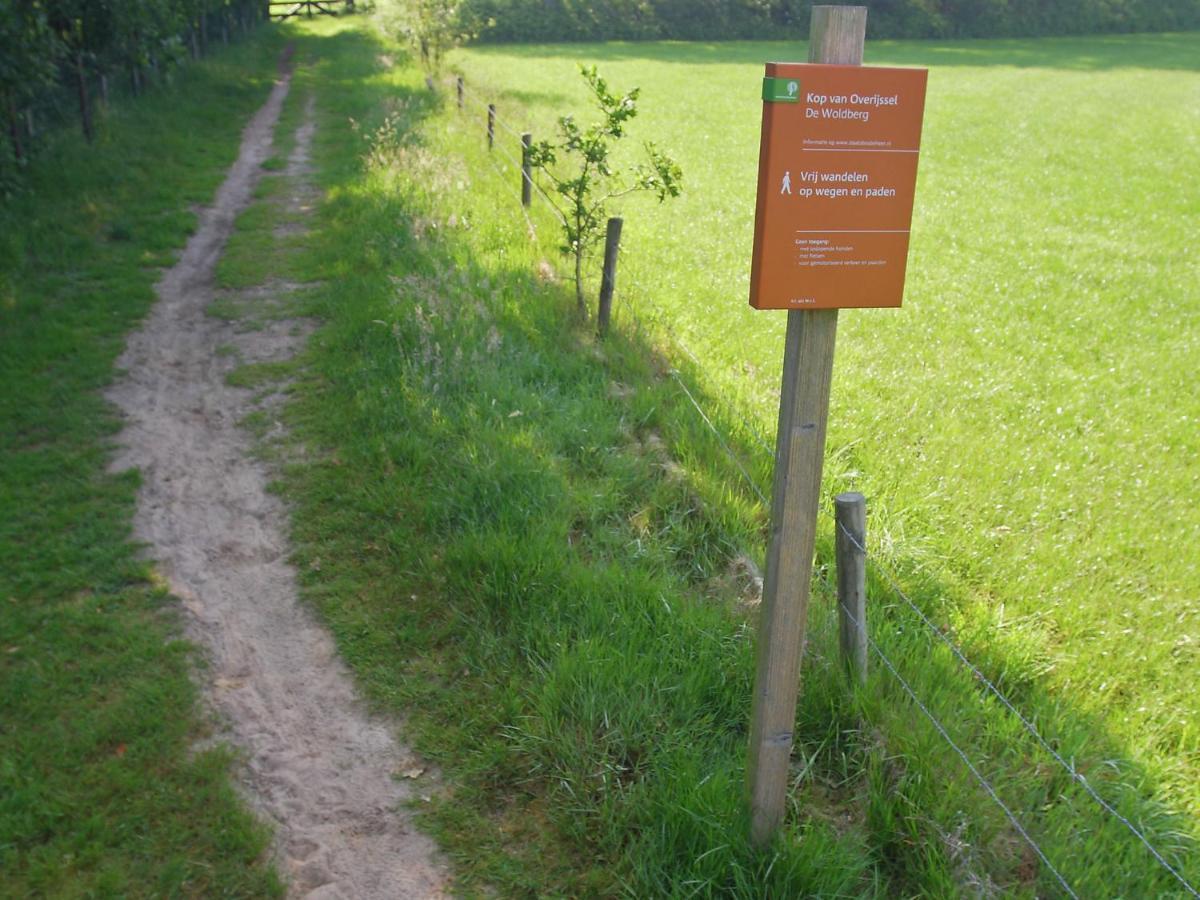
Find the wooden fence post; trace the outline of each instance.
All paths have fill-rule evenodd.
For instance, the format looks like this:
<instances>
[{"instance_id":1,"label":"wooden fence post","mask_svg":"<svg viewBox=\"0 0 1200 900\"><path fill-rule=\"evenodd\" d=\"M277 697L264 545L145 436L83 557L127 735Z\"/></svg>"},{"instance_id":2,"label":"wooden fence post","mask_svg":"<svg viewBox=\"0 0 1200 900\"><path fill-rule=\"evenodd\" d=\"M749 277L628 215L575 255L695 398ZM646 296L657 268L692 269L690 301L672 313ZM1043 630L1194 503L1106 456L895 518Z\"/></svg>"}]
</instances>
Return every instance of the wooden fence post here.
<instances>
[{"instance_id":1,"label":"wooden fence post","mask_svg":"<svg viewBox=\"0 0 1200 900\"><path fill-rule=\"evenodd\" d=\"M496 114L496 109L494 104L488 104L487 111L487 143L489 151L493 149L494 143L494 130Z\"/></svg>"},{"instance_id":2,"label":"wooden fence post","mask_svg":"<svg viewBox=\"0 0 1200 900\"><path fill-rule=\"evenodd\" d=\"M527 132L521 134L522 150L522 206L531 207L532 189L532 173L530 157L530 151L532 144L532 134Z\"/></svg>"},{"instance_id":3,"label":"wooden fence post","mask_svg":"<svg viewBox=\"0 0 1200 900\"><path fill-rule=\"evenodd\" d=\"M464 105L464 78L460 74L456 79L457 106L461 110Z\"/></svg>"},{"instance_id":4,"label":"wooden fence post","mask_svg":"<svg viewBox=\"0 0 1200 900\"><path fill-rule=\"evenodd\" d=\"M597 316L597 328L599 336L604 336L608 329L614 291L620 241L623 224L623 218L611 217L607 221L604 261Z\"/></svg>"},{"instance_id":5,"label":"wooden fence post","mask_svg":"<svg viewBox=\"0 0 1200 900\"><path fill-rule=\"evenodd\" d=\"M759 627L748 768L752 843L761 847L770 842L782 824L786 803L801 659L805 640L838 313L836 309L788 310L767 565ZM813 6L810 27L809 62L861 65L865 39L866 7Z\"/></svg>"},{"instance_id":6,"label":"wooden fence post","mask_svg":"<svg viewBox=\"0 0 1200 900\"><path fill-rule=\"evenodd\" d=\"M838 594L840 647L843 661L853 683L864 684L867 678L868 656L866 593L866 502L862 493L848 492L835 496L837 582Z\"/></svg>"}]
</instances>

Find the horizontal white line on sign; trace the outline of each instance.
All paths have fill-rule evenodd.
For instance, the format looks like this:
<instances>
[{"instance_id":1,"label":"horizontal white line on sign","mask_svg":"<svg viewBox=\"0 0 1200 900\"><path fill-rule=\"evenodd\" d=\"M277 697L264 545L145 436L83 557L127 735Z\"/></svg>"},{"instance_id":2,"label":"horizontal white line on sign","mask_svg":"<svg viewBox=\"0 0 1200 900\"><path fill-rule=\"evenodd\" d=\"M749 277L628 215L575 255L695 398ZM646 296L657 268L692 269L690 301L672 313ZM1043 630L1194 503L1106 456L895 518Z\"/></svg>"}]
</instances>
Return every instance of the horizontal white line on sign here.
<instances>
[{"instance_id":1,"label":"horizontal white line on sign","mask_svg":"<svg viewBox=\"0 0 1200 900\"><path fill-rule=\"evenodd\" d=\"M919 150L891 149L855 148L818 148L802 147L802 152L835 152L839 153L850 152L898 153L918 154Z\"/></svg>"},{"instance_id":2,"label":"horizontal white line on sign","mask_svg":"<svg viewBox=\"0 0 1200 900\"><path fill-rule=\"evenodd\" d=\"M819 230L798 230L794 233L830 234L843 233L898 233L909 234L910 230L894 230L874 229L852 230L836 230L823 229Z\"/></svg>"}]
</instances>

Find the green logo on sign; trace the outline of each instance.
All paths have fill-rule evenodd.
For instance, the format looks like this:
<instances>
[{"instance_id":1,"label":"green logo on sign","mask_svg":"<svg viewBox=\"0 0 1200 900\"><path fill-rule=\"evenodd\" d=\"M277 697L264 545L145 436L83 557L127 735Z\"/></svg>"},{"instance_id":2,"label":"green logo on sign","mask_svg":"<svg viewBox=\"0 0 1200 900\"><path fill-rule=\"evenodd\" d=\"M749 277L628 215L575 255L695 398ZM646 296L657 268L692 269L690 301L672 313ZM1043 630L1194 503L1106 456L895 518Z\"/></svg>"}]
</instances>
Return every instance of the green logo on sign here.
<instances>
[{"instance_id":1,"label":"green logo on sign","mask_svg":"<svg viewBox=\"0 0 1200 900\"><path fill-rule=\"evenodd\" d=\"M800 101L800 83L795 79L772 77L765 77L763 81L763 88L762 99L766 102L774 102L795 103Z\"/></svg>"}]
</instances>

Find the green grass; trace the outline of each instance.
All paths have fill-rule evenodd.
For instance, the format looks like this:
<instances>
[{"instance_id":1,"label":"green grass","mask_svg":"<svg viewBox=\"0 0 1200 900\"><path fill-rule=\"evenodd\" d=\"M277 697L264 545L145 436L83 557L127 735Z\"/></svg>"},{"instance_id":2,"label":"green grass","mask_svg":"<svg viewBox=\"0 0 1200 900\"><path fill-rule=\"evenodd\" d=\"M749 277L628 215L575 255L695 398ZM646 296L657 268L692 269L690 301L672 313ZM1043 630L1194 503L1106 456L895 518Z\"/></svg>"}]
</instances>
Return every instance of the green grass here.
<instances>
[{"instance_id":1,"label":"green grass","mask_svg":"<svg viewBox=\"0 0 1200 900\"><path fill-rule=\"evenodd\" d=\"M545 260L557 264L552 220L535 210L536 241L516 205L517 181L482 150L483 118L432 105L414 70L381 71L380 46L365 34L314 32L321 123L318 158L329 197L306 253L328 281L313 296L325 319L290 417L314 456L285 477L306 594L322 609L372 698L410 713L410 729L453 786L431 801L429 815L469 889L490 882L504 894L959 896L974 885L1021 897L1056 893L1055 881L883 670L851 696L839 676L829 615L829 530L822 535L788 826L766 853L747 848L741 810L754 622L739 605L739 556L761 556L766 514L672 381L676 366L762 484L770 472L752 434L771 432L782 321L745 308L761 61L805 54L782 45L628 45L478 49L455 61L513 125L545 135L557 112L586 112L574 61L596 61L616 86L644 85L635 138L652 137L682 159L688 190L677 204L628 204L617 335L601 345L571 321L569 287L546 278ZM906 310L843 316L827 471L829 489L862 488L873 501L872 548L1060 748L1193 879L1197 756L1185 641L1195 627L1195 512L1182 498L1194 480L1196 399L1189 390L1197 289L1187 246L1196 198L1174 173L1195 168L1195 36L872 47L871 62L934 63ZM1179 885L1070 781L876 583L875 636L1081 895L1171 896ZM698 352L702 369L680 355L672 331ZM1174 482L1180 499L1155 502L1162 484Z\"/></svg>"},{"instance_id":2,"label":"green grass","mask_svg":"<svg viewBox=\"0 0 1200 900\"><path fill-rule=\"evenodd\" d=\"M1200 509L1196 505L1200 398L1191 385L1200 353L1200 273L1191 246L1200 214L1200 193L1181 174L1199 166L1200 35L946 44L880 42L867 48L868 63L931 66L906 305L904 311L843 313L831 412L829 490L861 489L872 503L872 547L893 567L939 583L937 613L1063 744L1090 756L1114 751L1141 771L1153 796L1195 821L1200 814L1200 711L1192 685L1200 627L1200 567L1191 548L1200 536ZM456 58L470 85L490 85L503 117L545 135L558 112L586 107L574 61L596 62L616 86L643 85L643 115L633 136L653 138L678 155L689 183L681 201L662 208L631 202L625 213L624 303L657 310L704 361L703 382L769 435L775 413L782 319L745 306L758 140L757 76L763 60L804 58L804 48L785 44L682 45L677 44L475 49Z\"/></svg>"},{"instance_id":3,"label":"green grass","mask_svg":"<svg viewBox=\"0 0 1200 900\"><path fill-rule=\"evenodd\" d=\"M575 320L551 219L534 209L535 239L516 205L517 181L482 150L482 113L468 120L424 90L421 75L360 22L324 20L297 29L300 70L270 171L281 171L302 93L317 94L316 175L326 193L310 233L274 240L284 182L269 177L232 240L221 284L252 288L283 276L308 283L300 307L324 321L297 367L246 366L232 377L254 387L297 373L286 416L304 453L278 452L304 594L324 615L373 704L405 715L408 734L445 777L419 809L452 858L462 893L510 896L1048 896L1058 887L884 670L851 692L836 661L829 528L821 533L787 823L777 843L759 852L745 842L744 775L755 627L745 555L760 561L768 515L675 383L687 384L761 485L770 469L754 438L772 431L781 320L745 308L761 61L805 54L783 45L621 45L472 50L455 58L477 90L487 86L508 121L545 135L558 111L586 111L573 61L596 61L615 85L645 88L634 138L653 137L682 159L688 192L674 204L629 204L614 335L601 343ZM934 64L906 309L843 315L827 471L828 489L862 488L872 500L871 548L1092 781L1196 882L1197 740L1187 678L1194 662L1197 512L1182 499L1195 487L1197 399L1189 389L1196 353L1195 192L1177 173L1196 170L1196 36L873 46L870 61ZM186 755L197 732L189 653L127 535L136 479L105 474L114 419L98 398L125 333L149 307L155 265L167 264L232 158L240 125L266 94L279 38L277 32L181 79L179 91L115 113L102 148L88 153L67 137L35 173L37 192L0 212L0 352L4 467L0 474L0 875L16 895L269 895L279 886L259 860L266 840L230 795L223 754ZM1082 896L1174 896L1178 885L1049 761L875 581L874 635ZM210 312L243 319L246 306L232 293ZM246 425L267 440L263 415ZM679 353L680 336L704 364Z\"/></svg>"},{"instance_id":4,"label":"green grass","mask_svg":"<svg viewBox=\"0 0 1200 900\"><path fill-rule=\"evenodd\" d=\"M269 834L249 814L229 783L229 751L196 748L208 731L191 677L199 660L180 638L174 600L157 584L129 535L137 474L111 475L107 469L119 423L99 392L113 379L116 354L152 302L160 266L169 265L196 224L191 207L209 201L237 152L242 125L269 93L286 32L265 28L244 43L179 73L170 88L154 89L140 100L116 104L104 115L97 144L87 148L73 131L49 134L28 172L25 190L0 205L0 562L0 894L17 897L279 896L282 886L264 856Z\"/></svg>"}]
</instances>

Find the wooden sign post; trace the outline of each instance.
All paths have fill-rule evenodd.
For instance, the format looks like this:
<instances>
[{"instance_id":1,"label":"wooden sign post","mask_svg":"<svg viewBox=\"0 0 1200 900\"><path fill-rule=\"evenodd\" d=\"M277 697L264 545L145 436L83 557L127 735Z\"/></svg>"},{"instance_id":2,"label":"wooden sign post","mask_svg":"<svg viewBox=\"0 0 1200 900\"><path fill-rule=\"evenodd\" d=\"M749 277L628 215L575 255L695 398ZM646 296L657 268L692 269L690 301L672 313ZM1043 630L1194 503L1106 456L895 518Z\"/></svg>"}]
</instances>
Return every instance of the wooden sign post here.
<instances>
[{"instance_id":1,"label":"wooden sign post","mask_svg":"<svg viewBox=\"0 0 1200 900\"><path fill-rule=\"evenodd\" d=\"M758 309L788 309L767 565L759 629L749 755L749 781L752 841L761 847L773 837L783 820L808 607L839 306L900 306L926 75L925 70L861 68L867 12L866 7L814 6L811 17L809 63L819 65L769 64L764 85L763 127L750 301Z\"/></svg>"}]
</instances>

